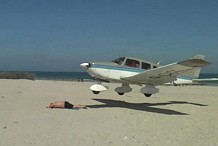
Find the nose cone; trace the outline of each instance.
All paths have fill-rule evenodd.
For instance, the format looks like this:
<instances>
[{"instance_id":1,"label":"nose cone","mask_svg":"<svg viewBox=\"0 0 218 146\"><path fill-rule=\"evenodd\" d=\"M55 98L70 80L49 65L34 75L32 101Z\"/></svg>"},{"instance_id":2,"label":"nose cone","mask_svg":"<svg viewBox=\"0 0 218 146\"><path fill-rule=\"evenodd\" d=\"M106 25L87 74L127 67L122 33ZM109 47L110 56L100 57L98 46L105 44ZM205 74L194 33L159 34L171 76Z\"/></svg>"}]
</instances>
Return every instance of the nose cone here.
<instances>
[{"instance_id":1,"label":"nose cone","mask_svg":"<svg viewBox=\"0 0 218 146\"><path fill-rule=\"evenodd\" d=\"M85 69L88 69L90 66L90 64L88 63L81 63L80 66Z\"/></svg>"}]
</instances>

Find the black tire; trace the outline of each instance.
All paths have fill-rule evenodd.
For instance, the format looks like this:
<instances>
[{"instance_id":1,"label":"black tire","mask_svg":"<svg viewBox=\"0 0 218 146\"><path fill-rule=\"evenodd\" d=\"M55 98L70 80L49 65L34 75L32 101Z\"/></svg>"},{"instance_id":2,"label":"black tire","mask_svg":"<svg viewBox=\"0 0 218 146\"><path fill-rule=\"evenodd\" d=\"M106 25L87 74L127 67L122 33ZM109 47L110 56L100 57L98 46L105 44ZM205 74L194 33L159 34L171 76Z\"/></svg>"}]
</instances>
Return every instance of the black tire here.
<instances>
[{"instance_id":1,"label":"black tire","mask_svg":"<svg viewBox=\"0 0 218 146\"><path fill-rule=\"evenodd\" d=\"M124 93L117 93L120 95L124 95Z\"/></svg>"},{"instance_id":2,"label":"black tire","mask_svg":"<svg viewBox=\"0 0 218 146\"><path fill-rule=\"evenodd\" d=\"M91 91L95 94L99 94L101 92L99 91Z\"/></svg>"},{"instance_id":3,"label":"black tire","mask_svg":"<svg viewBox=\"0 0 218 146\"><path fill-rule=\"evenodd\" d=\"M148 94L144 93L144 95L147 97L149 97L153 94Z\"/></svg>"}]
</instances>

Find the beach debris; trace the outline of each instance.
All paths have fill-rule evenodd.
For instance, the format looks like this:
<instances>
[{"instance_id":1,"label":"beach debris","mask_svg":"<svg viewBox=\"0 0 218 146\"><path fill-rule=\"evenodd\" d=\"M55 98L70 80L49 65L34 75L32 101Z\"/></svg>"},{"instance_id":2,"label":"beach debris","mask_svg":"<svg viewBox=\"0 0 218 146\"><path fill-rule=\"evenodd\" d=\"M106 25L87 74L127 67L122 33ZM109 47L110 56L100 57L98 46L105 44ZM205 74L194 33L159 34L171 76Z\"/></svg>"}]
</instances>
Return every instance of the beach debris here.
<instances>
[{"instance_id":1,"label":"beach debris","mask_svg":"<svg viewBox=\"0 0 218 146\"><path fill-rule=\"evenodd\" d=\"M126 137L125 135L124 140L128 139L127 135Z\"/></svg>"},{"instance_id":2,"label":"beach debris","mask_svg":"<svg viewBox=\"0 0 218 146\"><path fill-rule=\"evenodd\" d=\"M2 128L4 129L8 128L6 127L6 126Z\"/></svg>"},{"instance_id":3,"label":"beach debris","mask_svg":"<svg viewBox=\"0 0 218 146\"><path fill-rule=\"evenodd\" d=\"M22 72L0 72L0 79L22 79L35 80L35 75L31 74L32 73Z\"/></svg>"},{"instance_id":4,"label":"beach debris","mask_svg":"<svg viewBox=\"0 0 218 146\"><path fill-rule=\"evenodd\" d=\"M3 98L4 98L4 96L0 97Z\"/></svg>"}]
</instances>

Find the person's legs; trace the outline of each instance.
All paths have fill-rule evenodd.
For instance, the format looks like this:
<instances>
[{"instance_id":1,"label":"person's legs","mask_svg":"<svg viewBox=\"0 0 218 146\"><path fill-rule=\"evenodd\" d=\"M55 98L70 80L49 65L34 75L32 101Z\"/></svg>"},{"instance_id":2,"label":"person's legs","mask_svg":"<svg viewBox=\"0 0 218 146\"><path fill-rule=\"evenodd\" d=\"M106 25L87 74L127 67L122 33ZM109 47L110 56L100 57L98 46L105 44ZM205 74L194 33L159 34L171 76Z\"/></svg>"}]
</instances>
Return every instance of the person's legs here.
<instances>
[{"instance_id":1,"label":"person's legs","mask_svg":"<svg viewBox=\"0 0 218 146\"><path fill-rule=\"evenodd\" d=\"M74 105L73 108L80 109L86 109L88 108L84 105Z\"/></svg>"}]
</instances>

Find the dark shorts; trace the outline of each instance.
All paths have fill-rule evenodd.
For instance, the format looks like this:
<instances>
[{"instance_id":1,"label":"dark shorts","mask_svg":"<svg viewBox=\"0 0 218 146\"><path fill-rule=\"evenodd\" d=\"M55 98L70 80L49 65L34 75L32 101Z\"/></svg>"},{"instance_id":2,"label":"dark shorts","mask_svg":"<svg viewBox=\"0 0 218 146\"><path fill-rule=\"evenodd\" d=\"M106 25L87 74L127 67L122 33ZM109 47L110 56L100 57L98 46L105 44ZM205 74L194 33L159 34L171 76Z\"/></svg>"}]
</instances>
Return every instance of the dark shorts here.
<instances>
[{"instance_id":1,"label":"dark shorts","mask_svg":"<svg viewBox=\"0 0 218 146\"><path fill-rule=\"evenodd\" d=\"M65 100L64 107L64 108L71 109L73 109L73 105L70 103L66 101Z\"/></svg>"}]
</instances>

